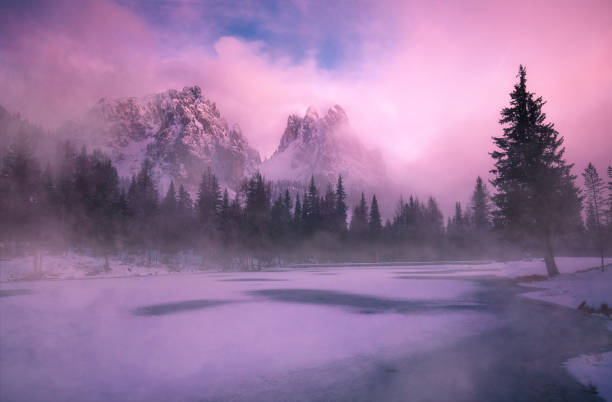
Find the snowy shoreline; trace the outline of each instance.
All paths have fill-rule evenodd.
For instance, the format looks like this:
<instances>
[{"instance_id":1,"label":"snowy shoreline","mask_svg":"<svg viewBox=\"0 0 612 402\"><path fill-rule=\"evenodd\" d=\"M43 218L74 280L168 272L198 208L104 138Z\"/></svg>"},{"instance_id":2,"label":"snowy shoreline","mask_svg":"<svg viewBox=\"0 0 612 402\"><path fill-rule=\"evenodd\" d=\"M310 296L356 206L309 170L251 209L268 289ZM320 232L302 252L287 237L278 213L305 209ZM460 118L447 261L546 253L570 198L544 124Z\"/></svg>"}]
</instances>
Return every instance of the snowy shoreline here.
<instances>
[{"instance_id":1,"label":"snowy shoreline","mask_svg":"<svg viewBox=\"0 0 612 402\"><path fill-rule=\"evenodd\" d=\"M612 267L608 259L606 270L603 272L597 267L570 273L565 273L553 278L549 278L545 280L520 284L525 287L534 288L534 292L523 293L523 297L546 302L573 309L577 309L585 305L593 309L603 310L602 305L612 306ZM612 401L612 351L583 355L572 358L565 362L564 366L572 376L576 378L579 382L605 400ZM609 321L606 327L612 332L612 317L600 314L590 314Z\"/></svg>"}]
</instances>

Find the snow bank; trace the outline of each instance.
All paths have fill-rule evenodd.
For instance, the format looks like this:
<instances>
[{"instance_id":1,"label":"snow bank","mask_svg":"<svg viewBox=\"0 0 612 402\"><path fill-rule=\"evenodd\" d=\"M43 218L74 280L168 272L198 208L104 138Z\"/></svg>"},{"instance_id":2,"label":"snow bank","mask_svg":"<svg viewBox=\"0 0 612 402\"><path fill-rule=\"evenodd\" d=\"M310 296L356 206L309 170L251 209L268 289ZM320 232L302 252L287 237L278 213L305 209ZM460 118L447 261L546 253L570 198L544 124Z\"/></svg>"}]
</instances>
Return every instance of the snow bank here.
<instances>
[{"instance_id":1,"label":"snow bank","mask_svg":"<svg viewBox=\"0 0 612 402\"><path fill-rule=\"evenodd\" d=\"M568 360L565 365L568 371L582 383L586 386L593 386L600 397L607 401L612 401L612 351L607 353L588 355L584 355Z\"/></svg>"},{"instance_id":2,"label":"snow bank","mask_svg":"<svg viewBox=\"0 0 612 402\"><path fill-rule=\"evenodd\" d=\"M147 258L109 258L109 270L104 269L104 259L100 257L93 257L72 252L57 255L46 253L41 253L38 260L35 256L30 256L8 259L0 259L0 282L23 280L50 279L76 279L96 277L117 277L174 274L178 271L188 273L198 272L204 268L200 259L195 256L186 255L180 258L181 263L177 265L165 264L155 262L148 264Z\"/></svg>"},{"instance_id":3,"label":"snow bank","mask_svg":"<svg viewBox=\"0 0 612 402\"><path fill-rule=\"evenodd\" d=\"M575 309L584 301L588 306L599 309L603 303L612 306L612 267L608 266L604 272L598 269L581 272L568 273L543 281L534 282L522 285L542 289L522 295L529 298L553 303ZM608 401L612 401L612 352L598 354L578 356L567 361L565 365L568 371L585 386L589 387L593 386L599 396ZM570 264L564 264L564 272L572 271ZM606 326L612 332L612 321ZM600 315L605 319L611 318Z\"/></svg>"},{"instance_id":4,"label":"snow bank","mask_svg":"<svg viewBox=\"0 0 612 402\"><path fill-rule=\"evenodd\" d=\"M35 257L31 256L11 259L0 259L0 282L20 280L49 279L74 279L94 277L117 277L158 275L199 272L203 270L218 270L218 268L210 267L196 255L183 255L179 257L180 263L168 264L157 261L151 264L145 257L137 258L109 258L110 271L104 271L104 259L71 252L57 255L42 252L39 267L35 269ZM515 277L535 275L547 275L543 259L527 260L502 262L448 261L437 263L396 263L388 265L372 264L318 266L308 267L312 269L324 269L328 272L341 272L348 269L375 270L390 270L399 275L424 276L437 275L453 277L460 276L488 276ZM599 258L579 257L559 257L556 261L561 273L572 273L599 265ZM305 268L286 268L298 271Z\"/></svg>"},{"instance_id":5,"label":"snow bank","mask_svg":"<svg viewBox=\"0 0 612 402\"><path fill-rule=\"evenodd\" d=\"M608 267L606 271L603 272L598 269L585 272L578 272L570 274L563 274L556 277L541 281L524 284L524 286L539 288L540 290L526 294L525 296L534 299L550 302L572 308L576 308L583 302L592 307L598 308L604 303L612 307L612 267Z\"/></svg>"},{"instance_id":6,"label":"snow bank","mask_svg":"<svg viewBox=\"0 0 612 402\"><path fill-rule=\"evenodd\" d=\"M506 277L515 277L535 275L547 276L544 260L540 258L535 259L490 264L492 267L500 269L498 275ZM568 274L598 266L601 259L593 257L557 257L556 261L560 274ZM612 260L607 261L612 263Z\"/></svg>"}]
</instances>

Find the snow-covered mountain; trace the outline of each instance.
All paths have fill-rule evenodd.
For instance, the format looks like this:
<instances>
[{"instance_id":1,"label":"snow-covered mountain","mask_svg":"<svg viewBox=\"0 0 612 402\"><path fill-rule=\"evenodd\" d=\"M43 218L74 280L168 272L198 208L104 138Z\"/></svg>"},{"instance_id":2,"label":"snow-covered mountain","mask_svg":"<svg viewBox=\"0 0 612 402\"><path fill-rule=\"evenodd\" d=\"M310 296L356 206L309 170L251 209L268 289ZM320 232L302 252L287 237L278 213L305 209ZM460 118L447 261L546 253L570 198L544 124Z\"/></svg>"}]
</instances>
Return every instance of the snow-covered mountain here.
<instances>
[{"instance_id":1,"label":"snow-covered mountain","mask_svg":"<svg viewBox=\"0 0 612 402\"><path fill-rule=\"evenodd\" d=\"M378 186L387 181L385 165L379 152L374 150L367 150L354 134L345 111L336 104L321 117L313 107L309 108L304 116L290 115L287 121L287 125L278 148L272 156L263 162L260 169L266 178L275 180L307 182L313 174L318 183L335 183L339 174L353 187L367 187Z\"/></svg>"},{"instance_id":2,"label":"snow-covered mountain","mask_svg":"<svg viewBox=\"0 0 612 402\"><path fill-rule=\"evenodd\" d=\"M309 108L304 116L290 115L279 145L274 154L262 164L258 152L252 148L238 126L230 126L221 115L215 103L203 97L200 87L192 86L138 98L102 99L78 122L65 125L62 134L91 149L100 149L110 156L122 177L129 177L138 172L144 159L148 158L153 162L154 170L163 191L172 179L177 184L183 184L192 194L196 193L203 172L209 167L216 173L222 187L237 190L242 180L258 169L268 180L277 181L280 187L285 187L301 192L313 174L319 188L335 183L339 174L343 176L350 201L359 197L361 192L381 194L388 191L390 183L382 157L378 151L367 149L355 135L344 110L336 104L321 116L314 108Z\"/></svg>"},{"instance_id":3,"label":"snow-covered mountain","mask_svg":"<svg viewBox=\"0 0 612 402\"><path fill-rule=\"evenodd\" d=\"M166 187L171 179L195 192L203 171L209 167L213 169L222 185L235 188L243 177L256 170L260 162L259 152L250 147L237 124L230 127L217 108L215 103L203 97L199 86L184 87L182 91L172 90L140 98L102 99L95 105L83 120L66 127L72 137L92 148L98 148L109 154L116 165L121 176L130 176L138 172L142 162L146 157L152 161L162 187Z\"/></svg>"}]
</instances>

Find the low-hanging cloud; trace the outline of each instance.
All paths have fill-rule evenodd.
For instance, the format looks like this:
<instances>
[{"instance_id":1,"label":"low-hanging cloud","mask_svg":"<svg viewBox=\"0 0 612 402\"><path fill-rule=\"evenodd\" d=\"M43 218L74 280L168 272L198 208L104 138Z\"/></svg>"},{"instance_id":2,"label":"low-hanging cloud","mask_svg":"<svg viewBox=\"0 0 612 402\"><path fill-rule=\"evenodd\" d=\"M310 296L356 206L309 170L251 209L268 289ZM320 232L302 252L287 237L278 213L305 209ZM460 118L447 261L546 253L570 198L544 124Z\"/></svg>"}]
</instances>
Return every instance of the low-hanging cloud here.
<instances>
[{"instance_id":1,"label":"low-hanging cloud","mask_svg":"<svg viewBox=\"0 0 612 402\"><path fill-rule=\"evenodd\" d=\"M266 42L244 38L204 26L196 30L173 33L164 22L154 22L129 6L107 0L81 2L78 8L71 2L7 4L2 15L0 62L0 104L50 128L59 127L64 120L82 115L101 97L138 96L187 85L200 84L206 97L216 101L227 120L239 123L250 142L266 156L271 155L281 137L288 113L303 113L310 104L322 109L338 103L346 109L353 127L367 145L380 147L397 179L408 191L439 196L446 211L454 200L467 200L476 175L486 176L491 164L492 136L500 134L499 110L506 105L520 62L528 67L528 86L549 102L544 109L566 140L568 158L581 169L590 160L602 168L612 163L612 144L609 131L612 106L612 6L607 2L592 1L579 5L569 2L526 2L522 4L453 2L437 5L384 2L369 8L368 18L351 12L332 29L333 21L317 3L293 2L308 23L295 24L295 32L282 19L262 18L258 21L278 34L306 35L308 48L299 59ZM341 36L343 30L352 34L337 40L344 48L344 62L333 68L322 67L316 46L320 33ZM170 3L167 24L206 25L207 19L196 19L192 2ZM333 10L339 16L352 5L341 1ZM351 22L362 22L362 30L352 27Z\"/></svg>"}]
</instances>

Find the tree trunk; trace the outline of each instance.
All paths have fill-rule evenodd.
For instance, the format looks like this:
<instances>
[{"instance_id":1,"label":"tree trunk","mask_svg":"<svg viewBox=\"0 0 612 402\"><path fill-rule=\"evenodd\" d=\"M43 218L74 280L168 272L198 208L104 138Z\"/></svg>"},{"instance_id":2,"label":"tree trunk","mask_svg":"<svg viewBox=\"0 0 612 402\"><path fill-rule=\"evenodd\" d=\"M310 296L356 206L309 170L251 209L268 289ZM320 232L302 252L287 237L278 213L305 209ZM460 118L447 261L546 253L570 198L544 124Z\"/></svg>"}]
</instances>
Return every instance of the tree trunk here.
<instances>
[{"instance_id":1,"label":"tree trunk","mask_svg":"<svg viewBox=\"0 0 612 402\"><path fill-rule=\"evenodd\" d=\"M552 242L548 234L545 241L545 261L547 273L549 277L553 277L560 274L559 273L557 266L555 262L554 253Z\"/></svg>"},{"instance_id":2,"label":"tree trunk","mask_svg":"<svg viewBox=\"0 0 612 402\"><path fill-rule=\"evenodd\" d=\"M600 226L599 235L599 239L601 263L601 269L603 273L605 270L605 242L603 233Z\"/></svg>"}]
</instances>

